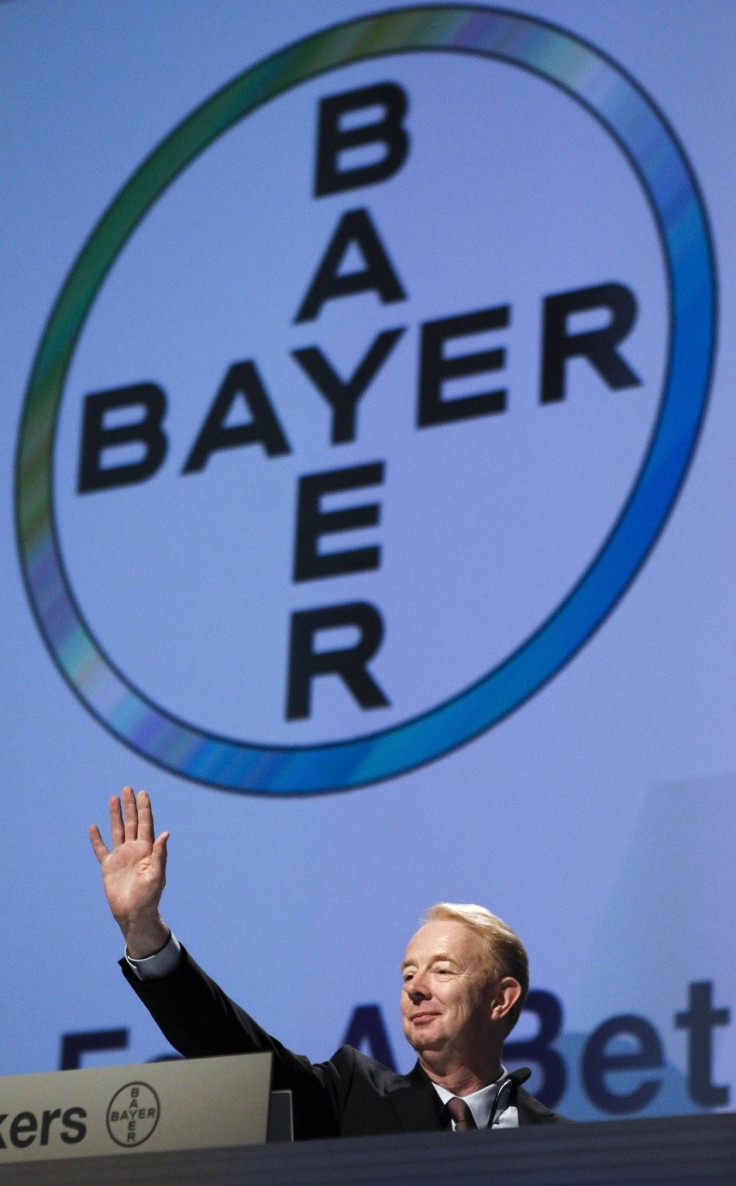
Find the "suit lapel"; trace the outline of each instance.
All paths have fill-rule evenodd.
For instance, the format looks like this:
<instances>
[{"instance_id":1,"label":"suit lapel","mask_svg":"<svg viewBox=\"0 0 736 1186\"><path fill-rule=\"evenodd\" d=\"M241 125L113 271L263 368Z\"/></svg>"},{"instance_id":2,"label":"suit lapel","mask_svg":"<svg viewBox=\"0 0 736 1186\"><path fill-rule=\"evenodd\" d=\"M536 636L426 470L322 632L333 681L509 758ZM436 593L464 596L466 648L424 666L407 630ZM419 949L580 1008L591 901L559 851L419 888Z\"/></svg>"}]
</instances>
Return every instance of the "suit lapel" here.
<instances>
[{"instance_id":1,"label":"suit lapel","mask_svg":"<svg viewBox=\"0 0 736 1186\"><path fill-rule=\"evenodd\" d=\"M442 1106L440 1099L428 1078L417 1063L409 1075L402 1077L401 1081L389 1090L387 1097L400 1119L403 1128L407 1131L436 1131L444 1127L441 1116Z\"/></svg>"},{"instance_id":2,"label":"suit lapel","mask_svg":"<svg viewBox=\"0 0 736 1186\"><path fill-rule=\"evenodd\" d=\"M556 1122L558 1118L556 1114L534 1097L527 1093L522 1087L517 1090L515 1102L517 1107L519 1125Z\"/></svg>"}]
</instances>

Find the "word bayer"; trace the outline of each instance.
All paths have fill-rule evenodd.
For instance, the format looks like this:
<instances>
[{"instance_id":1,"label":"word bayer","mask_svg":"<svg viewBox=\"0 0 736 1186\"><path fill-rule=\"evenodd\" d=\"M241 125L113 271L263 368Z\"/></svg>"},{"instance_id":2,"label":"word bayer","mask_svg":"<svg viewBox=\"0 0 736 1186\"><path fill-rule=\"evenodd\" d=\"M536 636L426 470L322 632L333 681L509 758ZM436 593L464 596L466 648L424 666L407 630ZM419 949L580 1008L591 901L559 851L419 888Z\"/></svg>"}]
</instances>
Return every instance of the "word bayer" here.
<instances>
[{"instance_id":1,"label":"word bayer","mask_svg":"<svg viewBox=\"0 0 736 1186\"><path fill-rule=\"evenodd\" d=\"M512 306L495 303L426 321L418 325L418 368L415 397L415 424L418 431L507 412L510 398L503 384ZM393 81L323 97L318 106L313 198L318 199L385 182L403 168L410 151L407 92ZM544 407L559 406L565 399L568 361L583 358L610 391L636 387L641 381L619 350L638 318L636 297L626 285L610 281L543 296L539 402ZM293 721L310 717L312 682L321 675L337 676L362 711L385 707L391 701L368 667L384 639L383 617L375 603L360 600L299 610L291 615L285 717ZM153 381L89 393L84 397L77 486L80 496L150 481L165 463L171 445L166 429L168 394ZM377 458L364 464L307 474L298 480L292 582L319 581L380 568L381 546L322 548L324 538L378 526L381 508L376 491L385 484L385 462ZM193 441L175 443L182 475L201 474L222 450L256 446L275 462L293 453L289 430L255 358L235 360L213 379L214 396L204 402L201 426ZM293 319L298 326L317 322L326 304L371 292L383 306L396 306L409 299L400 269L368 208L355 206L341 213ZM292 359L327 406L329 444L335 447L358 440L358 406L410 327L392 323L363 345L350 376L343 377L318 343L290 351ZM316 635L350 626L357 641L331 649L316 645ZM326 510L323 501L335 493L356 492L352 505ZM457 378L477 384L478 390L454 396L447 388ZM574 331L570 323L584 313L587 329ZM346 271L347 257L359 264ZM366 147L373 159L365 164Z\"/></svg>"}]
</instances>

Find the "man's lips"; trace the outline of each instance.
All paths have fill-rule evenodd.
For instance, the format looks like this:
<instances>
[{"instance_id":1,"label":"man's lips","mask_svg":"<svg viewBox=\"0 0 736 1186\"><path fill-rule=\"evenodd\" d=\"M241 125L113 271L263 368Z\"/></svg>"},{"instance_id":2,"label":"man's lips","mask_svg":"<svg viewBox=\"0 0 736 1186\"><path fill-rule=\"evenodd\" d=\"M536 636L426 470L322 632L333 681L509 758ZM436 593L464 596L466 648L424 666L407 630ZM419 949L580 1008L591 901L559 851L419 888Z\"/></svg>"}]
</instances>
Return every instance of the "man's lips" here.
<instances>
[{"instance_id":1,"label":"man's lips","mask_svg":"<svg viewBox=\"0 0 736 1186\"><path fill-rule=\"evenodd\" d=\"M421 1011L412 1015L410 1019L413 1024L423 1024L428 1022L440 1015L438 1012L425 1011Z\"/></svg>"}]
</instances>

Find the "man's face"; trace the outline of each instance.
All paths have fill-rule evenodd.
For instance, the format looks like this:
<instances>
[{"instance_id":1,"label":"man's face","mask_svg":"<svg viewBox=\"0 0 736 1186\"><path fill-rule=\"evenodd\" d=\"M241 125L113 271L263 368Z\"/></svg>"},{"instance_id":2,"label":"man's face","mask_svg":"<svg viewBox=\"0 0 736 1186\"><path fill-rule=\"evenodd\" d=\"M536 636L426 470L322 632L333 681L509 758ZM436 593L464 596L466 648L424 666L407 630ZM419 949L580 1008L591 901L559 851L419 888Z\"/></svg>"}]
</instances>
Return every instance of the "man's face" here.
<instances>
[{"instance_id":1,"label":"man's face","mask_svg":"<svg viewBox=\"0 0 736 1186\"><path fill-rule=\"evenodd\" d=\"M401 1008L404 1034L418 1054L428 1051L462 1055L478 1049L478 1042L485 1046L488 1038L493 995L483 967L481 940L470 928L454 920L438 920L427 923L410 940L402 965L403 981Z\"/></svg>"}]
</instances>

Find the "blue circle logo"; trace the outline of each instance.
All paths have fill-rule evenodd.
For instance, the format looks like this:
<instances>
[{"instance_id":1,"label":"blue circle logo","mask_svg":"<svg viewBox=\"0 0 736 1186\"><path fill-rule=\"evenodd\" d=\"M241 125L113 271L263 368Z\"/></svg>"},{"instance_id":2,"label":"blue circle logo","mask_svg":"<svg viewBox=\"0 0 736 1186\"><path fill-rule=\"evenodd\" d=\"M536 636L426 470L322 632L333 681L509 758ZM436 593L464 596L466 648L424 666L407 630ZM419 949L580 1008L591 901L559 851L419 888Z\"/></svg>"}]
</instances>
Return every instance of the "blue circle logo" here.
<instances>
[{"instance_id":1,"label":"blue circle logo","mask_svg":"<svg viewBox=\"0 0 736 1186\"><path fill-rule=\"evenodd\" d=\"M530 17L492 8L442 5L382 12L326 29L290 46L241 74L188 116L147 159L114 200L85 245L58 298L38 350L25 401L18 448L17 528L24 579L39 627L57 665L82 702L107 729L140 754L177 775L234 792L293 795L349 789L395 776L441 757L492 727L530 698L574 656L617 604L651 550L672 508L692 458L705 410L714 354L716 309L714 263L705 211L693 173L668 123L636 82L602 52L561 29ZM479 680L429 711L367 736L328 744L297 746L262 745L213 734L168 712L131 684L105 653L79 611L66 573L55 523L52 490L52 456L62 396L82 328L112 266L136 228L174 179L223 133L265 103L328 71L391 54L429 51L491 59L530 73L560 89L596 119L623 153L645 195L660 239L669 293L669 349L657 418L644 461L620 514L588 568L535 633Z\"/></svg>"}]
</instances>

